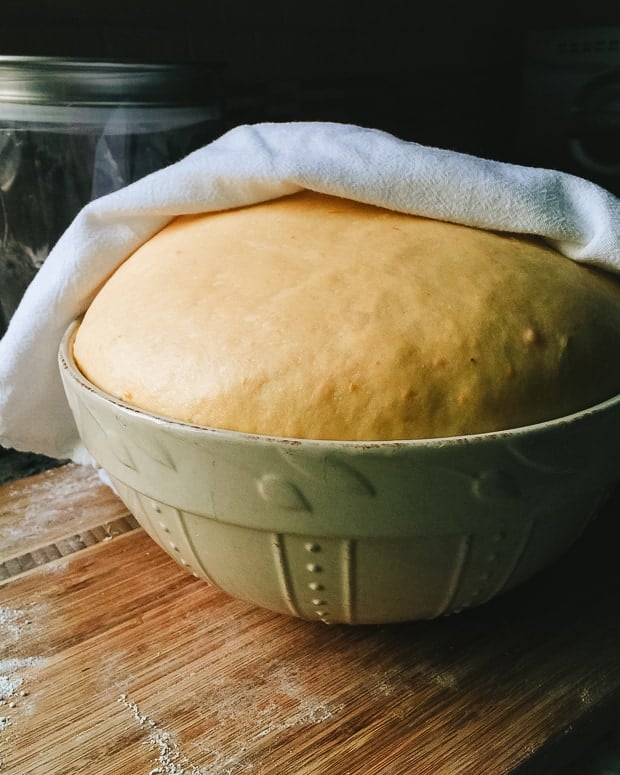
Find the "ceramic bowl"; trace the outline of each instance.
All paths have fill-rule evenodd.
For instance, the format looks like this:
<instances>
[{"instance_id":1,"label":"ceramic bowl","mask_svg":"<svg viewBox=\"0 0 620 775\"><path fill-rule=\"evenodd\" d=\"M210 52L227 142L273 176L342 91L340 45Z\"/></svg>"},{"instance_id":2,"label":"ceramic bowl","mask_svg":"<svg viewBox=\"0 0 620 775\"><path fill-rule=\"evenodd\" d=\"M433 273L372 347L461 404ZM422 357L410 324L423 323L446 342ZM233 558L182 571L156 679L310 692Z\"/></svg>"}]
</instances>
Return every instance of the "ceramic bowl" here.
<instances>
[{"instance_id":1,"label":"ceramic bowl","mask_svg":"<svg viewBox=\"0 0 620 775\"><path fill-rule=\"evenodd\" d=\"M583 412L552 421L507 431L441 439L361 443L275 438L183 424L138 410L99 390L80 373L70 354L74 323L65 334L59 354L61 378L84 445L111 480L121 499L151 537L182 566L232 596L283 614L330 623L382 623L434 618L480 604L525 581L552 562L574 542L619 477L620 395Z\"/></svg>"}]
</instances>

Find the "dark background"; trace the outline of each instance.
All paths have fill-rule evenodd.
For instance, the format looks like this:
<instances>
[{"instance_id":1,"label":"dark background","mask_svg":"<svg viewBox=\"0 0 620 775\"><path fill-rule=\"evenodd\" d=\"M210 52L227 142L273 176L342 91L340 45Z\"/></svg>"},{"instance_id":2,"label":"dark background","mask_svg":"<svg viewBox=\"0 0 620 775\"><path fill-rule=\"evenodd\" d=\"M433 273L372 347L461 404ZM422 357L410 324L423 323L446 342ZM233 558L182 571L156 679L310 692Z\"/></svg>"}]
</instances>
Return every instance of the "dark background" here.
<instances>
[{"instance_id":1,"label":"dark background","mask_svg":"<svg viewBox=\"0 0 620 775\"><path fill-rule=\"evenodd\" d=\"M3 0L0 27L0 54L48 55L149 61L214 63L222 68L222 92L228 124L269 120L329 120L350 122L385 129L404 138L497 159L566 169L596 180L611 189L620 188L620 174L614 164L620 160L620 4L588 2L576 7L568 3L496 4L363 1L297 3L293 0L211 2L116 0L93 4L80 0L52 0L37 3ZM570 149L571 136L580 134L594 158L592 165L576 161ZM601 78L605 81L586 107L588 87Z\"/></svg>"}]
</instances>

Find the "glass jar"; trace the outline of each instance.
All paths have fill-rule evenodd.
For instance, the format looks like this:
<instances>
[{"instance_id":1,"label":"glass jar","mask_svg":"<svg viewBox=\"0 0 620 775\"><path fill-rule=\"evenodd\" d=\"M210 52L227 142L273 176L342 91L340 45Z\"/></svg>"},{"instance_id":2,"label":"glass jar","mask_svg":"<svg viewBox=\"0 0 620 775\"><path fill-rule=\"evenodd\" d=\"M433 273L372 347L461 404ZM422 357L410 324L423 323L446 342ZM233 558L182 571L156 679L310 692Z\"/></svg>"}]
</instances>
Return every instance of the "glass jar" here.
<instances>
[{"instance_id":1,"label":"glass jar","mask_svg":"<svg viewBox=\"0 0 620 775\"><path fill-rule=\"evenodd\" d=\"M86 202L115 190L177 160L220 135L224 131L218 68L208 65L176 64L156 64L45 57L0 56L0 337L24 291L60 235Z\"/></svg>"}]
</instances>

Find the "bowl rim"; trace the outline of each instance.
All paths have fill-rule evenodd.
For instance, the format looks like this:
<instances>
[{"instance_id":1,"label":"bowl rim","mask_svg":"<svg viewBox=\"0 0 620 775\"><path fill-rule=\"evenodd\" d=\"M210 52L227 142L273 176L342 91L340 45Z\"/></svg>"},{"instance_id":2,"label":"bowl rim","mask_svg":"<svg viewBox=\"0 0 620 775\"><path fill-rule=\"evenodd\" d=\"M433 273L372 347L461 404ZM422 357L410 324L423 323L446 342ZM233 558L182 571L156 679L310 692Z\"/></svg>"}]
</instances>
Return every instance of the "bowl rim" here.
<instances>
[{"instance_id":1,"label":"bowl rim","mask_svg":"<svg viewBox=\"0 0 620 775\"><path fill-rule=\"evenodd\" d=\"M154 413L126 402L100 388L89 380L82 372L75 361L70 344L79 325L80 318L76 318L68 325L63 334L58 351L58 363L61 373L68 376L83 389L97 396L99 400L112 404L121 411L144 421L172 427L184 432L206 434L216 438L257 443L279 444L330 449L343 448L354 449L438 447L488 441L506 440L562 428L620 407L620 393L604 401L570 414L533 424L472 434L425 438L380 440L351 440L319 439L252 433L190 423Z\"/></svg>"}]
</instances>

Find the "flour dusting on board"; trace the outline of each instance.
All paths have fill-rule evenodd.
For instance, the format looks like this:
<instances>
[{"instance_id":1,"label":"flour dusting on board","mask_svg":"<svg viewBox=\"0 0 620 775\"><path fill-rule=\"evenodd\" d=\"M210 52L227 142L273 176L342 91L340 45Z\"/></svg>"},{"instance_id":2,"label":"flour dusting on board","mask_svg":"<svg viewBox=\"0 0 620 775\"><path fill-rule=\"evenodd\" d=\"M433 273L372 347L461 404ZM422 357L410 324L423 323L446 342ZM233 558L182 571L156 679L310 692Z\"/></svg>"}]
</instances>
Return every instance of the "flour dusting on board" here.
<instances>
[{"instance_id":1,"label":"flour dusting on board","mask_svg":"<svg viewBox=\"0 0 620 775\"><path fill-rule=\"evenodd\" d=\"M6 638L11 642L15 642L19 639L21 632L21 628L25 618L25 611L7 608L0 608L0 631L5 639Z\"/></svg>"},{"instance_id":2,"label":"flour dusting on board","mask_svg":"<svg viewBox=\"0 0 620 775\"><path fill-rule=\"evenodd\" d=\"M0 660L0 734L11 727L13 723L12 712L20 708L29 695L29 691L24 687L23 671L37 665L41 661L37 658L31 657L29 658L13 658ZM0 759L0 773L3 772L3 763Z\"/></svg>"},{"instance_id":3,"label":"flour dusting on board","mask_svg":"<svg viewBox=\"0 0 620 775\"><path fill-rule=\"evenodd\" d=\"M20 513L20 520L8 521L1 526L0 535L2 542L18 543L22 538L43 535L51 519L41 520L41 503L47 503L53 512L60 513L67 508L66 504L71 503L71 498L80 493L84 485L83 476L78 479L55 477L53 471L46 471L33 479L29 486L28 493L17 487L12 487L9 491L9 497L14 498L13 508Z\"/></svg>"},{"instance_id":4,"label":"flour dusting on board","mask_svg":"<svg viewBox=\"0 0 620 775\"><path fill-rule=\"evenodd\" d=\"M14 726L14 714L19 711L23 712L30 704L30 693L25 680L25 672L41 663L41 659L37 657L16 656L15 645L19 643L23 634L29 631L33 624L32 616L36 607L32 606L27 610L0 607L0 633L2 637L0 641L0 735ZM0 759L0 773L3 772L3 764Z\"/></svg>"},{"instance_id":5,"label":"flour dusting on board","mask_svg":"<svg viewBox=\"0 0 620 775\"><path fill-rule=\"evenodd\" d=\"M36 658L20 658L0 660L0 704L6 704L10 707L13 706L14 698L22 686L24 680L21 671L39 664L40 660ZM19 693L22 697L28 696L26 690L22 689Z\"/></svg>"},{"instance_id":6,"label":"flour dusting on board","mask_svg":"<svg viewBox=\"0 0 620 775\"><path fill-rule=\"evenodd\" d=\"M243 680L237 675L233 678L221 676L213 682L208 693L208 707L215 717L215 721L221 728L228 728L232 725L243 727L243 734L228 739L226 749L212 745L208 739L203 741L200 746L204 755L210 758L209 775L239 775L254 771L254 765L251 760L251 746L267 737L275 737L299 727L324 723L343 710L344 705L328 702L309 691L303 672L289 665L285 667L273 663L267 665L265 683L253 679ZM265 699L265 687L270 686L269 699Z\"/></svg>"},{"instance_id":7,"label":"flour dusting on board","mask_svg":"<svg viewBox=\"0 0 620 775\"><path fill-rule=\"evenodd\" d=\"M152 718L141 713L136 703L129 700L126 694L122 694L119 700L131 713L142 729L148 732L148 736L151 747L159 752L158 765L149 771L148 775L207 775L197 767L189 763L181 753L176 743L170 734L160 728Z\"/></svg>"},{"instance_id":8,"label":"flour dusting on board","mask_svg":"<svg viewBox=\"0 0 620 775\"><path fill-rule=\"evenodd\" d=\"M190 763L180 750L172 735L163 729L149 716L141 712L137 704L129 699L126 693L120 695L119 700L130 713L147 735L151 749L160 751L158 763L147 775L238 775L254 771L254 765L249 759L249 743L266 737L280 734L295 727L318 724L326 721L342 710L342 705L328 704L309 693L297 671L293 669L276 668L269 671L269 682L273 689L272 698L265 702L263 685L250 681L229 678L217 680L208 693L209 709L215 713L215 722L222 727L229 727L232 721L245 724L247 736L229 739L226 751L214 747L208 739L198 744L203 756L211 760L202 768Z\"/></svg>"}]
</instances>

